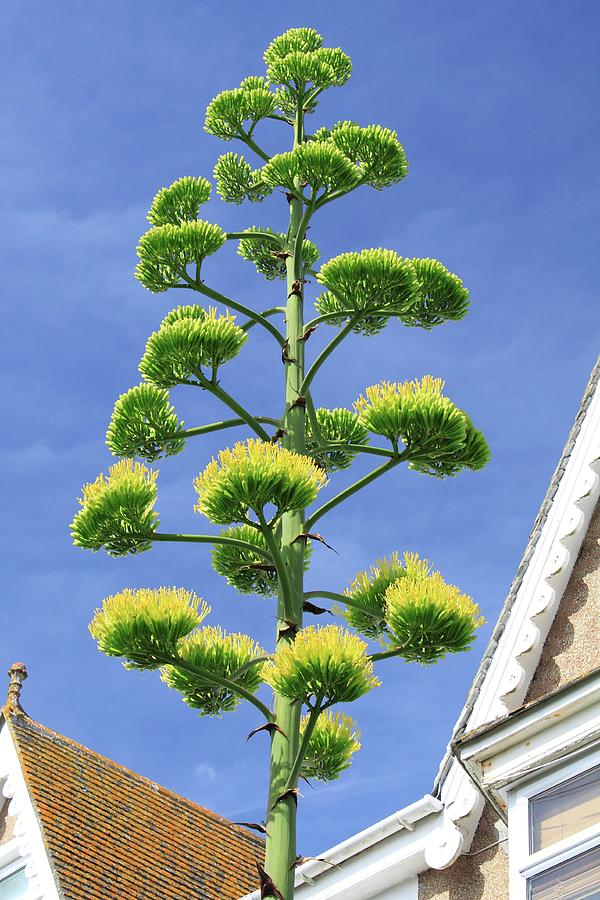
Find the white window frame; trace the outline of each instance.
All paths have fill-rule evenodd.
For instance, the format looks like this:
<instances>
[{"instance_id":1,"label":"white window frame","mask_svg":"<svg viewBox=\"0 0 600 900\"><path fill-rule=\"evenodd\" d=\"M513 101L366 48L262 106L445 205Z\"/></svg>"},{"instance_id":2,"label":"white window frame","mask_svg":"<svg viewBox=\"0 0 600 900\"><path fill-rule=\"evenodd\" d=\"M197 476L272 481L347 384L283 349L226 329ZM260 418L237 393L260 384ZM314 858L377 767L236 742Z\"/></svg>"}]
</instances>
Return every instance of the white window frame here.
<instances>
[{"instance_id":1,"label":"white window frame","mask_svg":"<svg viewBox=\"0 0 600 900\"><path fill-rule=\"evenodd\" d=\"M583 752L565 764L555 766L526 781L508 792L508 818L509 886L510 900L528 900L528 883L530 879L588 851L600 847L600 822L535 852L530 852L531 840L531 800L538 795L600 765L600 747L592 751Z\"/></svg>"},{"instance_id":2,"label":"white window frame","mask_svg":"<svg viewBox=\"0 0 600 900\"><path fill-rule=\"evenodd\" d=\"M20 855L17 838L13 838L9 841L0 847L0 887L3 880L25 869L26 865L26 860ZM28 883L26 896L30 896L31 889L27 878Z\"/></svg>"}]
</instances>

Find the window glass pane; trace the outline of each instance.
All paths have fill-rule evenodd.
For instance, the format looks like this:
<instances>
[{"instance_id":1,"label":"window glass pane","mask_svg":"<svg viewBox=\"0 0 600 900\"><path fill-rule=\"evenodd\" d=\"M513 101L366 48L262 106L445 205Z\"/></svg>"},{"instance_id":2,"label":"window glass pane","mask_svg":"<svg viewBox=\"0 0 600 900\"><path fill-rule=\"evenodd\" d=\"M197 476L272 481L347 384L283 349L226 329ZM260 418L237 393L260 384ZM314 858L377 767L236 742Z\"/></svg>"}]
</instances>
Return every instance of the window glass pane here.
<instances>
[{"instance_id":1,"label":"window glass pane","mask_svg":"<svg viewBox=\"0 0 600 900\"><path fill-rule=\"evenodd\" d=\"M597 848L530 880L528 884L529 888L528 897L532 900L591 900L600 900L600 848Z\"/></svg>"},{"instance_id":2,"label":"window glass pane","mask_svg":"<svg viewBox=\"0 0 600 900\"><path fill-rule=\"evenodd\" d=\"M0 877L0 900L24 900L29 896L28 889L28 879L26 878L24 868L3 879Z\"/></svg>"},{"instance_id":3,"label":"window glass pane","mask_svg":"<svg viewBox=\"0 0 600 900\"><path fill-rule=\"evenodd\" d=\"M590 826L600 822L600 766L541 794L530 801L531 827L531 852L545 848Z\"/></svg>"}]
</instances>

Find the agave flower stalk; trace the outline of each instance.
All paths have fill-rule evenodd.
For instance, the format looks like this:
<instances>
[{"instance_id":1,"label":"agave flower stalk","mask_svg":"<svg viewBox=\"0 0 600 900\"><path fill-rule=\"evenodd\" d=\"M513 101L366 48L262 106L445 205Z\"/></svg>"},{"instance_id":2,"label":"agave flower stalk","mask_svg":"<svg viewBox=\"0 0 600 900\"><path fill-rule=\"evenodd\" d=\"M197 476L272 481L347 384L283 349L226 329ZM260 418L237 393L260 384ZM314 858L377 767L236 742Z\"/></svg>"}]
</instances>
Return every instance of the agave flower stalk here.
<instances>
[{"instance_id":1,"label":"agave flower stalk","mask_svg":"<svg viewBox=\"0 0 600 900\"><path fill-rule=\"evenodd\" d=\"M157 193L147 216L152 227L139 240L136 278L154 295L177 289L198 294L199 303L173 308L149 338L139 366L144 381L118 398L106 437L109 450L122 460L85 487L71 528L75 545L117 556L146 552L158 541L211 546L213 569L241 595L254 594L277 621L273 647L264 651L252 637L204 624L210 608L192 591L181 588L123 590L98 608L89 629L103 653L121 658L127 668L161 671L162 680L201 716L220 716L248 703L264 722L251 732L267 731L270 744L264 868L260 868L261 896L293 900L299 778L329 782L344 773L360 746L354 720L330 707L353 702L381 684L373 664L396 657L426 665L468 648L482 620L476 604L415 554L393 555L358 573L341 592L305 586L313 542L326 542L313 528L334 509L404 463L413 471L442 479L485 466L490 451L468 415L443 393L443 380L432 377L367 386L352 409L317 407L318 376L348 335L374 336L394 320L404 328L430 329L465 316L469 294L460 279L436 260L404 258L394 249L376 248L340 254L318 268L319 250L306 233L323 207L364 186L379 190L403 181L409 165L396 133L381 126L342 121L306 134L306 123L323 91L346 83L352 64L340 48L323 47L323 38L311 28L295 28L276 38L265 51L266 76L249 76L235 89L222 91L208 106L204 130L222 140L241 142L253 161L231 150L218 159L213 172L218 195L228 204L258 203L275 191L282 194L286 221L276 228L241 225L230 232L200 217L213 189L208 178L185 176ZM221 451L195 478L196 510L221 531L195 534L158 531L156 470L143 464L180 454L193 439L232 428L245 428L241 441ZM227 379L228 362L246 351L257 326L274 338L273 365L281 375L276 416L245 408ZM279 303L260 312L208 284L211 257L230 241L238 241L238 252L265 280L283 282ZM211 393L234 417L186 428L170 396L183 384ZM318 495L337 471L349 469L358 456L374 458L372 470L319 504ZM264 119L292 126L292 145L271 156L260 146L257 128ZM336 330L307 367L307 343L318 325ZM304 615L340 615L345 624L307 625ZM307 275L321 292L305 321ZM319 597L334 604L329 611L311 602ZM204 297L218 306L203 307Z\"/></svg>"},{"instance_id":2,"label":"agave flower stalk","mask_svg":"<svg viewBox=\"0 0 600 900\"><path fill-rule=\"evenodd\" d=\"M265 868L284 896L290 896L293 891L294 870L288 869L296 857L296 796L283 796L291 779L295 788L292 771L299 748L300 721L302 712L301 703L277 693L275 700L275 717L284 734L277 732L272 737L267 818L267 845ZM305 343L302 339L304 332L304 312L303 307L304 279L302 244L309 217L299 197L293 196L290 200L289 225L287 235L286 282L286 316L285 410L284 425L286 447L304 454L306 441L304 409L299 401L303 394ZM278 617L282 622L288 618L300 629L302 622L302 607L305 545L297 537L304 532L304 509L298 509L284 514L281 523L281 562L286 571L292 598L292 608L286 611L285 594L280 590L278 601ZM302 146L304 135L303 93L299 91L294 120L294 148ZM294 629L277 628L276 646L294 640ZM293 183L296 190L301 195L302 188L298 176Z\"/></svg>"}]
</instances>

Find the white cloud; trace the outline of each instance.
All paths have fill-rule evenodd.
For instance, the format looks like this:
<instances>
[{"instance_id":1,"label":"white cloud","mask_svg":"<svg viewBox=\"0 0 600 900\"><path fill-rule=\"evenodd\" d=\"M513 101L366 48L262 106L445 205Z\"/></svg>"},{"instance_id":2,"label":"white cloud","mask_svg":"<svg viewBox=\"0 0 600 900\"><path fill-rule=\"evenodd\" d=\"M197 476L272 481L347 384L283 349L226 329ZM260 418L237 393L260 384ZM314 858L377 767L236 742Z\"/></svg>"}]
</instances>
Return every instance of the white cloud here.
<instances>
[{"instance_id":1,"label":"white cloud","mask_svg":"<svg viewBox=\"0 0 600 900\"><path fill-rule=\"evenodd\" d=\"M213 766L206 762L202 762L195 765L194 774L197 779L203 781L207 781L210 783L215 782L217 778L217 771Z\"/></svg>"}]
</instances>

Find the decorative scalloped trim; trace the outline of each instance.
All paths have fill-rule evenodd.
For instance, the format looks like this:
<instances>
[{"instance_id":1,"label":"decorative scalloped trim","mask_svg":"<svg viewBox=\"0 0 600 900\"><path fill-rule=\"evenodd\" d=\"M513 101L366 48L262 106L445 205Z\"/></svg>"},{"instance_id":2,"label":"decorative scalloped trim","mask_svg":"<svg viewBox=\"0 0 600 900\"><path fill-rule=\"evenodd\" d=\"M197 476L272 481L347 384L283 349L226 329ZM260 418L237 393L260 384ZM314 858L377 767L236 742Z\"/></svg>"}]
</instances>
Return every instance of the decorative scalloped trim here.
<instances>
[{"instance_id":1,"label":"decorative scalloped trim","mask_svg":"<svg viewBox=\"0 0 600 900\"><path fill-rule=\"evenodd\" d=\"M495 645L487 668L475 678L476 696L468 713L459 719L461 733L484 725L508 714L522 704L541 657L543 647L571 574L600 494L600 387L596 383L573 444L570 449L545 521L527 563L506 623ZM430 840L425 853L428 866L438 869L451 865L462 852L468 851L484 805L484 799L455 759L444 772L442 763L441 794L445 806L443 823Z\"/></svg>"},{"instance_id":2,"label":"decorative scalloped trim","mask_svg":"<svg viewBox=\"0 0 600 900\"><path fill-rule=\"evenodd\" d=\"M587 469L578 481L574 497L569 505L548 559L541 579L529 601L526 618L514 649L514 657L500 684L497 705L492 708L489 721L513 711L523 702L528 688L540 660L544 644L570 577L600 493L600 444L594 447L592 457L587 464Z\"/></svg>"},{"instance_id":3,"label":"decorative scalloped trim","mask_svg":"<svg viewBox=\"0 0 600 900\"><path fill-rule=\"evenodd\" d=\"M25 873L28 880L32 900L59 900L59 896L47 855L36 813L32 804L9 728L3 720L0 726L0 780L4 779L2 794L9 800L8 815L15 817L15 833L20 857L25 864Z\"/></svg>"}]
</instances>

